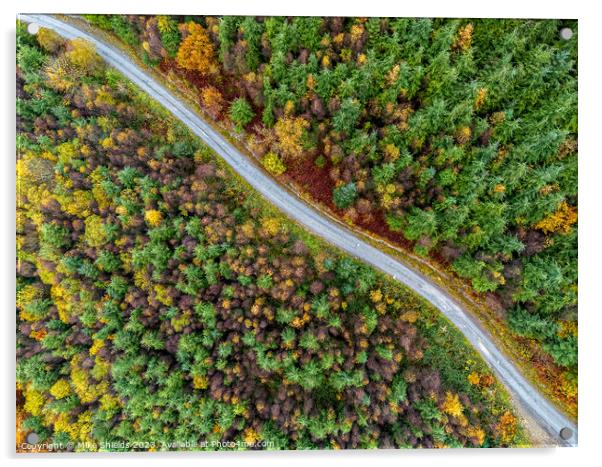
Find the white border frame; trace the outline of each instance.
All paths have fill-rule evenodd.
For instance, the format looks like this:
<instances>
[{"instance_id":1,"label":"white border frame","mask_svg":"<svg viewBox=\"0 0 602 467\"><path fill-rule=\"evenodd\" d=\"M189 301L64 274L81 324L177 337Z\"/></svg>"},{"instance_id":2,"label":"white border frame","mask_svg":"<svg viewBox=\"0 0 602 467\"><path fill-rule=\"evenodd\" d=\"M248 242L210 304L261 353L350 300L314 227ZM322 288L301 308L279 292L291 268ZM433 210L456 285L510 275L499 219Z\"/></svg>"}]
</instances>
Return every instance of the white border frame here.
<instances>
[{"instance_id":1,"label":"white border frame","mask_svg":"<svg viewBox=\"0 0 602 467\"><path fill-rule=\"evenodd\" d=\"M317 462L344 463L350 467L362 466L373 461L388 465L399 465L403 463L443 463L447 466L485 465L492 466L543 462L547 465L586 465L599 456L596 449L602 435L599 424L602 420L600 394L600 350L601 312L596 295L596 266L602 262L596 241L601 227L596 192L598 178L602 176L602 166L598 139L601 111L600 20L592 1L550 1L505 0L498 2L459 0L416 1L406 0L301 0L297 2L260 0L221 0L217 2L167 0L105 0L101 2L65 0L20 0L11 2L4 0L1 4L4 45L2 49L3 79L2 139L5 149L2 159L2 201L0 205L4 239L0 262L4 280L0 281L5 309L2 329L4 336L2 350L5 373L0 389L3 396L4 417L1 424L2 456L11 464L27 465L31 462L43 462L45 466L63 465L70 461L92 463L111 461L117 466L142 461L148 465L163 465L168 459L185 465L204 463L238 467L242 464L293 466ZM14 454L15 416L14 391L15 366L14 362L15 326L14 312L15 282L14 264L15 256L14 230L15 224L15 96L14 78L15 56L15 20L18 12L47 13L199 14L357 16L574 18L579 19L579 131L580 135L579 180L580 249L582 253L579 263L580 282L579 307L580 315L579 448L533 449L489 449L429 451L312 451L270 452L78 454L20 455Z\"/></svg>"}]
</instances>

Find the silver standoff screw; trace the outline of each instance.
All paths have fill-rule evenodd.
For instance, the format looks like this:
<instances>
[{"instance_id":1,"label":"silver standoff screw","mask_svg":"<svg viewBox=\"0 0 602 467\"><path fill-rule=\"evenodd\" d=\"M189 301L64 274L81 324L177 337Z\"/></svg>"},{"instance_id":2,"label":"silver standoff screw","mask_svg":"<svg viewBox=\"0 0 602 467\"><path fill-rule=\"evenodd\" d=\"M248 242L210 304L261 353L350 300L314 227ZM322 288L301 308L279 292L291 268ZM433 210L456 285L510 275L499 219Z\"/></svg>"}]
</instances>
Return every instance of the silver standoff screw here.
<instances>
[{"instance_id":1,"label":"silver standoff screw","mask_svg":"<svg viewBox=\"0 0 602 467\"><path fill-rule=\"evenodd\" d=\"M573 35L573 32L571 28L566 27L561 29L560 34L561 39L566 40L568 40L567 41L571 39Z\"/></svg>"}]
</instances>

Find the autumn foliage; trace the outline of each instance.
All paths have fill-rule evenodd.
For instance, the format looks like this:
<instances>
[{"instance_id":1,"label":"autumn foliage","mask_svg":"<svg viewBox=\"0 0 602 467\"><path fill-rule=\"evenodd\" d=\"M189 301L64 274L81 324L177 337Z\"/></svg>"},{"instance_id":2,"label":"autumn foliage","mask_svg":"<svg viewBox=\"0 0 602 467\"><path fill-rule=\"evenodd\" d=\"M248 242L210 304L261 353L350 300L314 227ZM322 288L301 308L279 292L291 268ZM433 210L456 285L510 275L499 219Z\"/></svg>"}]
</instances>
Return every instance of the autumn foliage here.
<instances>
[{"instance_id":1,"label":"autumn foliage","mask_svg":"<svg viewBox=\"0 0 602 467\"><path fill-rule=\"evenodd\" d=\"M285 163L287 180L352 226L364 229L410 251L463 280L508 326L507 348L529 366L534 364L543 384L575 410L576 382L559 387L554 381L577 381L577 339L557 332L565 319L577 323L578 156L577 81L578 23L572 20L387 18L195 16L193 20L216 57L211 61L219 72L212 74L185 67L177 74L199 88L202 106L204 89L218 88L224 99L222 113L212 104L206 110L218 119L231 120L239 132L245 131L252 151L262 159L271 151ZM128 44L141 43L140 56L151 66L160 64L162 71L172 72L170 62L162 59L175 56L189 34L190 17L162 16L85 15L89 22L108 30ZM566 26L576 32L571 40L562 40L559 31ZM25 54L23 62L40 58Z\"/></svg>"},{"instance_id":2,"label":"autumn foliage","mask_svg":"<svg viewBox=\"0 0 602 467\"><path fill-rule=\"evenodd\" d=\"M210 41L205 29L200 25L193 22L187 23L187 30L188 34L181 43L178 50L176 58L178 65L188 70L192 70L204 74L212 74L217 72L217 66L215 59L214 44Z\"/></svg>"},{"instance_id":3,"label":"autumn foliage","mask_svg":"<svg viewBox=\"0 0 602 467\"><path fill-rule=\"evenodd\" d=\"M201 92L201 105L213 118L217 119L220 117L226 103L220 91L216 88L212 86L206 86Z\"/></svg>"},{"instance_id":4,"label":"autumn foliage","mask_svg":"<svg viewBox=\"0 0 602 467\"><path fill-rule=\"evenodd\" d=\"M307 130L310 126L309 122L301 117L283 117L276 122L274 129L277 139L277 146L281 155L286 159L299 159L303 154L303 140Z\"/></svg>"},{"instance_id":5,"label":"autumn foliage","mask_svg":"<svg viewBox=\"0 0 602 467\"><path fill-rule=\"evenodd\" d=\"M47 64L80 46L71 42L55 56L44 53L34 38L20 31L17 73L17 380L20 439L33 432L60 451L132 450L121 445L136 440L142 450L179 449L174 442L209 443L209 449L220 449L218 442L236 443L238 449L295 449L514 446L524 442L520 426L499 420L499 412L512 414L502 390L495 384L485 390L468 382L470 372L484 373L487 367L459 334L436 310L386 276L332 249L280 216L227 170L210 149L112 71L100 70L63 88L45 73ZM355 41L360 43L365 34L358 28ZM193 443L189 449L207 449Z\"/></svg>"},{"instance_id":6,"label":"autumn foliage","mask_svg":"<svg viewBox=\"0 0 602 467\"><path fill-rule=\"evenodd\" d=\"M577 213L576 209L565 202L562 202L557 210L535 224L534 228L541 230L546 233L562 232L567 234L571 229L572 225L577 222Z\"/></svg>"}]
</instances>

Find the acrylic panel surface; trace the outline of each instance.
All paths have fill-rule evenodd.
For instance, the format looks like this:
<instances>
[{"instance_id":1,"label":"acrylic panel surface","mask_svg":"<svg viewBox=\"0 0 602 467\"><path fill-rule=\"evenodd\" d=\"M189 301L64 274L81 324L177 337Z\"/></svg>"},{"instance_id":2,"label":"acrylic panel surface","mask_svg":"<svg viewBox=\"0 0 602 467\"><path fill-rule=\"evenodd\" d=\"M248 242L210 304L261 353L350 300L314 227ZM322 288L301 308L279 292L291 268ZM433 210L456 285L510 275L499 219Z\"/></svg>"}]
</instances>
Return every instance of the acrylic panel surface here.
<instances>
[{"instance_id":1,"label":"acrylic panel surface","mask_svg":"<svg viewBox=\"0 0 602 467\"><path fill-rule=\"evenodd\" d=\"M71 17L20 15L17 30L17 446L19 452L292 449L337 449L552 446L577 445L577 21L549 20L90 15Z\"/></svg>"}]
</instances>

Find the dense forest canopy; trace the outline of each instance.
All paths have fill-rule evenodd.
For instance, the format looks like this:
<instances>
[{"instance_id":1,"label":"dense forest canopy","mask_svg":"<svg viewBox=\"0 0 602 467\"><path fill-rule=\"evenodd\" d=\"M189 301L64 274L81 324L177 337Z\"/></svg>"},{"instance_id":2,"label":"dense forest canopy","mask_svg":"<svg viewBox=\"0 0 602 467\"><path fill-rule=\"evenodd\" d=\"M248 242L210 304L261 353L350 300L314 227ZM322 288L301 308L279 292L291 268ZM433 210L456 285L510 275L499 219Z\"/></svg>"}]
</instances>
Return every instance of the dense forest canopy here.
<instances>
[{"instance_id":1,"label":"dense forest canopy","mask_svg":"<svg viewBox=\"0 0 602 467\"><path fill-rule=\"evenodd\" d=\"M210 150L102 61L84 40L65 41L45 28L31 37L19 23L17 47L17 383L19 438L32 431L61 450L216 449L216 445L195 445L204 441L234 443L227 448L330 448L504 446L522 445L525 439L505 395L482 360L448 321L409 291L371 269L331 249L276 214L225 167ZM157 26L168 55L178 55L179 32L169 19L160 19ZM110 23L129 43L137 40L129 23L116 17ZM212 71L218 59L201 53L189 65ZM203 26L191 26L188 47L205 42ZM232 115L244 127L245 104L233 106Z\"/></svg>"},{"instance_id":2,"label":"dense forest canopy","mask_svg":"<svg viewBox=\"0 0 602 467\"><path fill-rule=\"evenodd\" d=\"M349 223L365 228L443 265L467 281L499 319L505 320L514 335L537 341L559 372L548 383L574 412L576 404L577 332L577 21L548 20L273 17L223 17L113 16L87 15L88 22L111 31L128 44L137 48L146 62L167 73L183 76L196 88L200 105L215 119L231 121L236 132L246 130L248 145L272 174L290 179ZM558 32L568 26L574 34L565 41ZM534 355L532 365L542 366L542 355Z\"/></svg>"}]
</instances>

